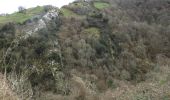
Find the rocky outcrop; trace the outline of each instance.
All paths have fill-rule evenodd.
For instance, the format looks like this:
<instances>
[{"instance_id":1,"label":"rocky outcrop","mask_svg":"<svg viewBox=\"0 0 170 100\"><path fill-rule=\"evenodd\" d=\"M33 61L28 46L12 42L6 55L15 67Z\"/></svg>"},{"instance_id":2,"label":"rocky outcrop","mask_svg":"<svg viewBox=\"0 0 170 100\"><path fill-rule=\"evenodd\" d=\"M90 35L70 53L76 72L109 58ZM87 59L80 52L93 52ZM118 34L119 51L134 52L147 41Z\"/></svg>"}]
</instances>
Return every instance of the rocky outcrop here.
<instances>
[{"instance_id":1,"label":"rocky outcrop","mask_svg":"<svg viewBox=\"0 0 170 100\"><path fill-rule=\"evenodd\" d=\"M48 26L50 22L54 22L55 24L59 24L59 18L58 13L59 15L58 9L55 8L42 15L39 15L35 16L31 19L27 21L25 25L24 24L22 31L23 29L23 33L27 33L22 37L26 38L34 34L35 34L40 30L44 28L47 28L47 24Z\"/></svg>"}]
</instances>

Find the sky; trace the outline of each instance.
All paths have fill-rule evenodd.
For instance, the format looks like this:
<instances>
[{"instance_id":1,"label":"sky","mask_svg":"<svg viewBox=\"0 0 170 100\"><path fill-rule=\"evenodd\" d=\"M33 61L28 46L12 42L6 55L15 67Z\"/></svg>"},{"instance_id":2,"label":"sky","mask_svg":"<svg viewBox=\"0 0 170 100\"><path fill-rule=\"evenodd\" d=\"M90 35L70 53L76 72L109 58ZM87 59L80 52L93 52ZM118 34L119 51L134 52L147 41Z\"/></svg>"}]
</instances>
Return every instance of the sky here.
<instances>
[{"instance_id":1,"label":"sky","mask_svg":"<svg viewBox=\"0 0 170 100\"><path fill-rule=\"evenodd\" d=\"M26 7L24 8L29 8L38 6L39 4L39 6L46 5L51 5L56 6L60 8L61 6L66 5L74 1L75 0L0 0L0 14L5 13L9 13L9 14L14 12L17 11L18 11L18 7L21 6Z\"/></svg>"}]
</instances>

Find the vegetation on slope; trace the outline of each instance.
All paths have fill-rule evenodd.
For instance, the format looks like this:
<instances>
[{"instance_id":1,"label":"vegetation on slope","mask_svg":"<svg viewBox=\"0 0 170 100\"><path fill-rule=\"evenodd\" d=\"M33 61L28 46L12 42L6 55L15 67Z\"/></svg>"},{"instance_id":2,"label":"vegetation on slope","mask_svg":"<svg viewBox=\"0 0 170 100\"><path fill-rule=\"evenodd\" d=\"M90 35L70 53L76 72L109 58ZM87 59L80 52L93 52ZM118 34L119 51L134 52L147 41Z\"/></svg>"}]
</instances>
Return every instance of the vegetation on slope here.
<instances>
[{"instance_id":1,"label":"vegetation on slope","mask_svg":"<svg viewBox=\"0 0 170 100\"><path fill-rule=\"evenodd\" d=\"M65 6L60 9L61 13L66 17L70 17L81 18L85 18L87 13L90 11L88 10L90 6L89 5L88 3L82 2L75 2L70 4L66 6Z\"/></svg>"},{"instance_id":2,"label":"vegetation on slope","mask_svg":"<svg viewBox=\"0 0 170 100\"><path fill-rule=\"evenodd\" d=\"M66 8L61 8L61 13L66 17L77 17L78 15L70 10Z\"/></svg>"},{"instance_id":3,"label":"vegetation on slope","mask_svg":"<svg viewBox=\"0 0 170 100\"><path fill-rule=\"evenodd\" d=\"M169 6L169 2L165 0L139 0L100 0L96 1L87 1L89 2L78 1L63 7L59 16L60 21L58 21L54 18L45 25L47 26L26 38L22 39L18 38L18 34L23 35L21 29L27 26L27 23L22 25L14 23L7 23L0 27L0 55L2 56L0 59L0 71L2 72L7 71L8 79L15 88L15 90L22 90L20 91L16 91L17 94L25 94L19 98L26 99L32 99L41 100L45 99L58 100L111 100L115 99L122 100L127 100L150 99L164 99L168 98L169 88L169 65L170 49L169 18L167 14L170 11ZM167 88L167 90L163 92L163 88ZM96 7L93 5L96 3ZM162 75L162 78L158 77ZM161 72L168 71L165 73ZM157 92L152 92L156 90Z\"/></svg>"},{"instance_id":4,"label":"vegetation on slope","mask_svg":"<svg viewBox=\"0 0 170 100\"><path fill-rule=\"evenodd\" d=\"M99 2L94 2L94 6L98 9L101 9L99 10L104 9L110 7L110 4L105 2L101 2L97 1Z\"/></svg>"},{"instance_id":5,"label":"vegetation on slope","mask_svg":"<svg viewBox=\"0 0 170 100\"><path fill-rule=\"evenodd\" d=\"M99 39L100 37L100 29L94 27L90 27L90 28L85 29L81 32L90 38L92 37L96 39Z\"/></svg>"},{"instance_id":6,"label":"vegetation on slope","mask_svg":"<svg viewBox=\"0 0 170 100\"><path fill-rule=\"evenodd\" d=\"M17 12L14 13L9 15L4 16L0 16L0 24L2 24L10 22L22 23L36 15L41 14L43 13L44 9L43 7L38 6L38 7L27 9L25 13Z\"/></svg>"}]
</instances>

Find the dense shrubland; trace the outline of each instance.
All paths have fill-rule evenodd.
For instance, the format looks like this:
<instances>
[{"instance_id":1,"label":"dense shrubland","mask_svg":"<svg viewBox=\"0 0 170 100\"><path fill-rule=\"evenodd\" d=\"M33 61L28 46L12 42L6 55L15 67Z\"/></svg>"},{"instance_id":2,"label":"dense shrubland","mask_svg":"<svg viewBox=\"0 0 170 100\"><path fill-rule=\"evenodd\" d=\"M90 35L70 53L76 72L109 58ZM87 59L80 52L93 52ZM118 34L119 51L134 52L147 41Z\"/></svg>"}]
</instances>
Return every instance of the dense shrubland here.
<instances>
[{"instance_id":1,"label":"dense shrubland","mask_svg":"<svg viewBox=\"0 0 170 100\"><path fill-rule=\"evenodd\" d=\"M23 91L30 90L32 94L27 93L28 97L33 98L47 99L52 98L59 94L64 96L57 100L65 99L69 96L73 96L67 100L100 100L100 96L95 95L101 93L103 94L108 90L113 90L121 85L121 81L136 85L147 80L152 71L153 74L158 65L158 56L169 58L170 56L170 16L168 15L170 10L170 2L167 0L99 0L96 1L77 1L61 8L59 16L61 22L55 21L55 19L48 24L46 28L40 30L35 34L25 39L20 39L20 35L24 34L20 29L22 25L15 23L10 23L0 26L0 55L2 56L0 60L0 68L1 72L6 72L10 75L16 74L20 80L23 76L26 80L22 83L14 84L10 76L9 81L16 87L14 90L19 94ZM25 86L25 90L21 91L15 89L20 85ZM45 10L49 10L54 8L46 6ZM110 98L106 96L107 100L113 100Z\"/></svg>"}]
</instances>

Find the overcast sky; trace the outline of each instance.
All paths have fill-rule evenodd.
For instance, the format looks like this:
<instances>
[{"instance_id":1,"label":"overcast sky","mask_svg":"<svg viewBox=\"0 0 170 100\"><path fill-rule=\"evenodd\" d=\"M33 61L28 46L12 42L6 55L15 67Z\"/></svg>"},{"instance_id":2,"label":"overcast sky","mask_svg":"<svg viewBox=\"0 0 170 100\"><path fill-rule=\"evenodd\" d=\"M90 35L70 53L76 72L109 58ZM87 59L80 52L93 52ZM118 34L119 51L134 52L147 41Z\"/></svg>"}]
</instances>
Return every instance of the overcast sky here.
<instances>
[{"instance_id":1,"label":"overcast sky","mask_svg":"<svg viewBox=\"0 0 170 100\"><path fill-rule=\"evenodd\" d=\"M38 5L40 6L45 5L51 5L56 6L60 8L62 6L74 1L75 0L0 0L0 14L3 13L12 13L16 11L17 11L19 6L22 6L26 8L35 7Z\"/></svg>"}]
</instances>

